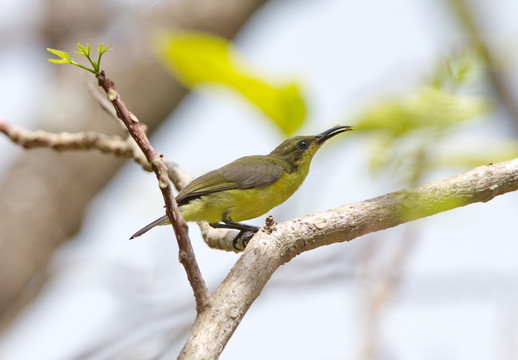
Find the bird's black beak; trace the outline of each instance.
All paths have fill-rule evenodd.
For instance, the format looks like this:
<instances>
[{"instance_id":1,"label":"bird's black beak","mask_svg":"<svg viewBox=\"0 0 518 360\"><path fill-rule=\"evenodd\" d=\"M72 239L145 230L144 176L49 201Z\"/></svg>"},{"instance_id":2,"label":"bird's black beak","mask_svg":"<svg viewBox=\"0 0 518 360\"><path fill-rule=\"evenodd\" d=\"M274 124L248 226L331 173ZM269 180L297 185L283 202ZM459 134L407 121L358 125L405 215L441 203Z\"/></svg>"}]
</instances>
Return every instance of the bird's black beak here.
<instances>
[{"instance_id":1,"label":"bird's black beak","mask_svg":"<svg viewBox=\"0 0 518 360\"><path fill-rule=\"evenodd\" d=\"M352 126L338 126L327 130L315 136L317 144L321 144L332 137L343 132L350 131L354 130Z\"/></svg>"}]
</instances>

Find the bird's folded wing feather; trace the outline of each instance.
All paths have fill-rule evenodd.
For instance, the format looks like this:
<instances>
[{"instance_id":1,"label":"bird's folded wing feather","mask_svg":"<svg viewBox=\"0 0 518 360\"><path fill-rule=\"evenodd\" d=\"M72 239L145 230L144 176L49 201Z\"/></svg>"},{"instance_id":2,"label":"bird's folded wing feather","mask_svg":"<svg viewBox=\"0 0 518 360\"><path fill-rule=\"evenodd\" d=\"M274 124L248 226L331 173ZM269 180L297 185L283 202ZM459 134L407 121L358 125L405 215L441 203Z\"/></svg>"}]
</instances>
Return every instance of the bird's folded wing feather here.
<instances>
[{"instance_id":1,"label":"bird's folded wing feather","mask_svg":"<svg viewBox=\"0 0 518 360\"><path fill-rule=\"evenodd\" d=\"M236 189L260 188L271 184L278 180L283 173L282 167L278 164L262 156L248 156L237 160L216 170L209 172L195 179L182 190L178 195L176 199L179 205L186 203L192 199L205 195L225 190Z\"/></svg>"}]
</instances>

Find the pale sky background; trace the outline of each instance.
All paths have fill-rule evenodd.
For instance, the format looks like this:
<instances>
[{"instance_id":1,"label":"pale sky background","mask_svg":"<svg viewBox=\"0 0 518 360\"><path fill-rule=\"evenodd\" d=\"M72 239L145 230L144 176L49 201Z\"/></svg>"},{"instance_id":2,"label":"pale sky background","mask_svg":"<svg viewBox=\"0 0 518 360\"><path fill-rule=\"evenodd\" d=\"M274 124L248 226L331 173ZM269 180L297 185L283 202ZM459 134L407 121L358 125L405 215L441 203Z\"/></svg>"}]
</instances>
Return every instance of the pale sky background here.
<instances>
[{"instance_id":1,"label":"pale sky background","mask_svg":"<svg viewBox=\"0 0 518 360\"><path fill-rule=\"evenodd\" d=\"M162 214L162 202L154 177L129 161L108 187L92 202L80 233L60 250L53 262L55 275L37 301L29 306L0 341L0 360L70 360L99 342L126 329L106 352L97 354L96 359L109 359L127 344L149 339L130 354L135 358L149 359L158 345L169 342L176 327L189 327L194 317L194 300L183 269L177 262L177 248L169 227L155 229L136 241L128 242L126 238L141 226ZM338 123L346 124L371 101L385 94L410 92L443 56L460 43L462 38L441 1L428 0L354 1L327 0L321 1L272 1L258 11L235 38L246 59L272 77L295 78L303 84L310 108L309 120L299 134L314 134ZM518 354L518 252L517 232L518 194L514 193L416 222L419 239L406 269L402 285L381 319L379 359L511 359ZM390 250L406 227L401 227L342 244L337 244L306 253L281 268L246 315L224 351L220 359L354 359L362 336L365 288L359 285L349 261L366 241ZM283 138L254 108L229 91L216 92L206 89L190 94L151 140L157 149L191 173L198 175L245 155L269 153ZM367 140L350 132L334 140L314 157L311 171L303 186L288 202L271 212L278 222L399 190L394 182L379 182L367 171ZM37 97L55 65L33 60L46 47L33 32L39 6L37 0L9 1L0 1L0 117L18 125L31 127L37 117L36 109L24 106L23 97ZM516 60L518 2L511 0L492 1L485 11L491 37L506 45L509 56ZM189 227L198 262L211 290L215 289L240 255L210 249L202 242L195 224ZM461 144L478 143L510 136L510 127L500 118L465 131L455 141ZM0 171L6 171L14 156L22 151L0 136ZM133 1L128 7L129 14L144 11L153 1ZM105 43L126 29L123 22L106 34ZM175 359L184 340L179 341L162 358ZM339 260L327 267L325 260L333 254ZM172 140L170 134L189 134ZM264 216L252 222L263 224ZM198 149L208 149L200 157ZM334 275L333 281L321 281Z\"/></svg>"}]
</instances>

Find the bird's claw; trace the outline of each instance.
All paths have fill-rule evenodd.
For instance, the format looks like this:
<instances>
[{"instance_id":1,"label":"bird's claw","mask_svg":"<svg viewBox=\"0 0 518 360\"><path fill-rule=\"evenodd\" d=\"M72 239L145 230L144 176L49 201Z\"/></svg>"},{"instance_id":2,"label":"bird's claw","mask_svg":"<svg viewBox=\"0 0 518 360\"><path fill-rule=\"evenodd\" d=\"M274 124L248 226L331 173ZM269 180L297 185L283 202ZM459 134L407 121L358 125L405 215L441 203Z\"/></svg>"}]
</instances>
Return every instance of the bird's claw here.
<instances>
[{"instance_id":1,"label":"bird's claw","mask_svg":"<svg viewBox=\"0 0 518 360\"><path fill-rule=\"evenodd\" d=\"M232 241L233 248L237 251L241 251L245 249L248 243L256 233L257 233L258 229L249 229L247 230L241 230ZM240 243L241 247L237 247Z\"/></svg>"}]
</instances>

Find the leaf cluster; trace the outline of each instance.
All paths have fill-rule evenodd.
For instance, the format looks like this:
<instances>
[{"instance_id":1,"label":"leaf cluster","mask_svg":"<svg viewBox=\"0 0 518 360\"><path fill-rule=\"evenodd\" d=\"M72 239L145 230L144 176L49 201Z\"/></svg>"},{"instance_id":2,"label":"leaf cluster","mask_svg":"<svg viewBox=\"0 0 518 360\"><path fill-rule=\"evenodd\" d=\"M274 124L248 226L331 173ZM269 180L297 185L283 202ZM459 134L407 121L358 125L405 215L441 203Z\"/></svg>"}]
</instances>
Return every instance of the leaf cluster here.
<instances>
[{"instance_id":1,"label":"leaf cluster","mask_svg":"<svg viewBox=\"0 0 518 360\"><path fill-rule=\"evenodd\" d=\"M59 59L48 59L48 61L58 64L70 64L78 67L88 71L96 75L100 74L100 69L101 59L104 54L112 48L111 45L106 47L102 42L97 49L98 55L96 60L92 59L91 54L91 48L90 44L87 44L86 47L79 43L77 43L77 51L74 52L77 54L86 57L90 64L91 68L80 64L71 58L70 54L64 51L48 48L47 47L47 51L59 57Z\"/></svg>"}]
</instances>

